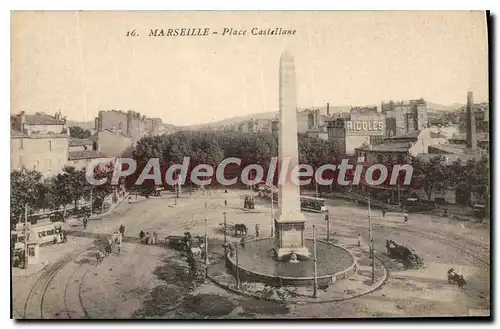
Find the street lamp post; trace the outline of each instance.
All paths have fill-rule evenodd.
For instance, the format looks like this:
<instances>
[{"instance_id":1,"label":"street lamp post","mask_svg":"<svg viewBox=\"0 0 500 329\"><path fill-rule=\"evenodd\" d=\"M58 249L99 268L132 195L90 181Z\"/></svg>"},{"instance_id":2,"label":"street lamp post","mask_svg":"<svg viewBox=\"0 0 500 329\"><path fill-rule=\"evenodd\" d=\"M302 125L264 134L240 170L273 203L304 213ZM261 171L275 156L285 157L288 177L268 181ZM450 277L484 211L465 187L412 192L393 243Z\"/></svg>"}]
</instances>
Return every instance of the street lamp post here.
<instances>
[{"instance_id":1,"label":"street lamp post","mask_svg":"<svg viewBox=\"0 0 500 329\"><path fill-rule=\"evenodd\" d=\"M327 242L329 242L330 228L329 213L329 209L327 209L327 212L325 217L327 226Z\"/></svg>"},{"instance_id":2,"label":"street lamp post","mask_svg":"<svg viewBox=\"0 0 500 329\"><path fill-rule=\"evenodd\" d=\"M316 245L315 226L314 224L313 226L313 247L314 267L314 284L313 297L315 298L319 297L317 295L318 284L317 277L317 260Z\"/></svg>"},{"instance_id":3,"label":"street lamp post","mask_svg":"<svg viewBox=\"0 0 500 329\"><path fill-rule=\"evenodd\" d=\"M372 263L372 284L374 283L375 279L375 272L374 251L374 247L373 230L372 226L371 205L371 195L369 191L368 196L368 209L369 229L370 249L370 255Z\"/></svg>"},{"instance_id":4,"label":"street lamp post","mask_svg":"<svg viewBox=\"0 0 500 329\"><path fill-rule=\"evenodd\" d=\"M271 237L274 237L274 193L272 189L271 190Z\"/></svg>"},{"instance_id":5,"label":"street lamp post","mask_svg":"<svg viewBox=\"0 0 500 329\"><path fill-rule=\"evenodd\" d=\"M224 246L228 245L227 244L227 237L226 233L227 229L226 218L226 212L223 213L224 219Z\"/></svg>"},{"instance_id":6,"label":"street lamp post","mask_svg":"<svg viewBox=\"0 0 500 329\"><path fill-rule=\"evenodd\" d=\"M28 267L28 224L27 226L28 220L28 206L29 205L25 204L24 211L24 229L23 227L24 233L24 269L27 269Z\"/></svg>"},{"instance_id":7,"label":"street lamp post","mask_svg":"<svg viewBox=\"0 0 500 329\"><path fill-rule=\"evenodd\" d=\"M208 267L209 263L208 256L208 237L207 224L208 220L207 215L207 205L208 201L206 201L205 204L205 278L207 278L208 274Z\"/></svg>"},{"instance_id":8,"label":"street lamp post","mask_svg":"<svg viewBox=\"0 0 500 329\"><path fill-rule=\"evenodd\" d=\"M240 290L240 285L239 268L239 263L238 250L238 246L236 243L235 248L235 252L236 274L236 289Z\"/></svg>"}]
</instances>

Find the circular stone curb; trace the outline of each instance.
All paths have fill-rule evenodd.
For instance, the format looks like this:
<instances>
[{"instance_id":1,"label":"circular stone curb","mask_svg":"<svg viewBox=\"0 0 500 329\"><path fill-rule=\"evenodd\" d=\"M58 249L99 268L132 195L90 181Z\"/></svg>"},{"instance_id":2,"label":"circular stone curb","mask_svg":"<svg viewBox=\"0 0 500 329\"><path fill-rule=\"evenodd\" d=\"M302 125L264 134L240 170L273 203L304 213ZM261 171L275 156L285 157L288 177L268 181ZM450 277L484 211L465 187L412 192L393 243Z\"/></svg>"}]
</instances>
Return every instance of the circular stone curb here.
<instances>
[{"instance_id":1,"label":"circular stone curb","mask_svg":"<svg viewBox=\"0 0 500 329\"><path fill-rule=\"evenodd\" d=\"M346 279L355 273L357 268L357 258L351 251L344 247L337 245L333 243L322 240L316 240L316 241L333 247L338 248L348 253L351 258L352 262L351 264L341 271L330 274L321 275L317 277L318 281L322 281L329 278L329 285L333 285L337 280L341 280ZM249 273L254 276L261 278L279 279L281 283L281 279L285 280L300 281L306 282L307 281L313 281L315 277L290 277L271 275L252 270L239 266L242 271ZM254 242L266 240L271 240L274 238L264 237L245 241L249 246ZM226 260L230 263L232 268L236 267L235 261L229 257L226 257ZM255 282L260 282L266 284L266 281L253 280L249 280ZM310 238L306 238L306 240L312 241L314 240ZM301 285L290 285L296 287Z\"/></svg>"},{"instance_id":2,"label":"circular stone curb","mask_svg":"<svg viewBox=\"0 0 500 329\"><path fill-rule=\"evenodd\" d=\"M327 299L321 300L310 300L306 301L302 300L292 300L284 301L266 297L252 293L236 289L227 284L222 283L215 278L207 274L207 278L216 285L224 289L239 295L259 300L263 300L277 303L282 304L300 305L303 304L321 304L325 303L338 302L348 300L360 297L367 295L381 288L387 281L389 277L389 273L386 267L382 261L376 256L374 258L377 260L384 270L384 273L382 279L376 285L369 288L368 290L355 295L338 298ZM355 266L357 266L357 259L355 262ZM258 238L260 239L264 239L266 238Z\"/></svg>"}]
</instances>

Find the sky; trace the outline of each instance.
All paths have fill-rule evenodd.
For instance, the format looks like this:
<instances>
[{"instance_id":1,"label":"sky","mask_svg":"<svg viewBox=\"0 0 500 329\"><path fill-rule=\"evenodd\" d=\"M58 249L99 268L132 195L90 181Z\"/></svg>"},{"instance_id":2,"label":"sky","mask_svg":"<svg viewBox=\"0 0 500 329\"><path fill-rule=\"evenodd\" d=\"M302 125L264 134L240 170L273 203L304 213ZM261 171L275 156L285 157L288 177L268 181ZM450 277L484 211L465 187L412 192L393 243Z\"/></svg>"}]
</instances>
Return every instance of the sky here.
<instances>
[{"instance_id":1,"label":"sky","mask_svg":"<svg viewBox=\"0 0 500 329\"><path fill-rule=\"evenodd\" d=\"M487 31L484 13L479 11L409 12L370 11L330 12L326 11L286 12L47 12L14 12L11 17L11 113L43 111L52 114L59 110L70 120L93 121L99 110L133 110L150 117L159 117L166 123L181 125L200 124L236 116L278 110L278 72L280 54L288 49L295 59L298 107L333 105L344 106L375 105L387 100L408 100L422 97L431 102L447 105L466 102L466 91L473 90L475 102L488 101L488 64ZM206 28L219 33L206 36L148 37L150 29L165 29L171 28ZM296 30L295 35L275 36L251 36L251 28L279 28ZM247 31L245 36L222 35L223 28ZM132 29L139 35L134 37L125 36Z\"/></svg>"}]
</instances>

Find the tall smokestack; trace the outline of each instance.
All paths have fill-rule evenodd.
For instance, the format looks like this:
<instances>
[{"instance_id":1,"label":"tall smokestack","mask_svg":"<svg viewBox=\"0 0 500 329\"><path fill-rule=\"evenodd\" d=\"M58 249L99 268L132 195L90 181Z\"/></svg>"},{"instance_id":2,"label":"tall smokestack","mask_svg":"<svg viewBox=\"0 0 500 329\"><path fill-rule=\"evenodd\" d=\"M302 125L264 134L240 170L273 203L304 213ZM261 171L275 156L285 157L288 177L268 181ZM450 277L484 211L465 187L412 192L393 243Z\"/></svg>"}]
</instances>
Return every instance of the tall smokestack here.
<instances>
[{"instance_id":1,"label":"tall smokestack","mask_svg":"<svg viewBox=\"0 0 500 329\"><path fill-rule=\"evenodd\" d=\"M467 131L466 129L467 135L467 148L476 148L477 144L476 137L475 117L473 105L473 94L470 90L467 94L467 102L466 123Z\"/></svg>"},{"instance_id":2,"label":"tall smokestack","mask_svg":"<svg viewBox=\"0 0 500 329\"><path fill-rule=\"evenodd\" d=\"M327 115L330 116L330 109L328 101L327 104Z\"/></svg>"}]
</instances>

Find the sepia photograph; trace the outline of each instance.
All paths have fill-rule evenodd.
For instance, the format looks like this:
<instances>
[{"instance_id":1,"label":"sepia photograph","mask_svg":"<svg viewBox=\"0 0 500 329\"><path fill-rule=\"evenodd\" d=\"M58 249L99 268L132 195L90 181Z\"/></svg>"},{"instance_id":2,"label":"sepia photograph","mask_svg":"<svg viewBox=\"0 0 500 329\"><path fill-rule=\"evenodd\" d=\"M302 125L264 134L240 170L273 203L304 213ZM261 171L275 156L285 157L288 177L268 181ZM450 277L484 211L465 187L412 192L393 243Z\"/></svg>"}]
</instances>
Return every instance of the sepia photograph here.
<instances>
[{"instance_id":1,"label":"sepia photograph","mask_svg":"<svg viewBox=\"0 0 500 329\"><path fill-rule=\"evenodd\" d=\"M11 319L36 320L271 319L459 319L491 320L491 207L490 96L491 15L486 11L19 11L10 11L10 239Z\"/></svg>"}]
</instances>

